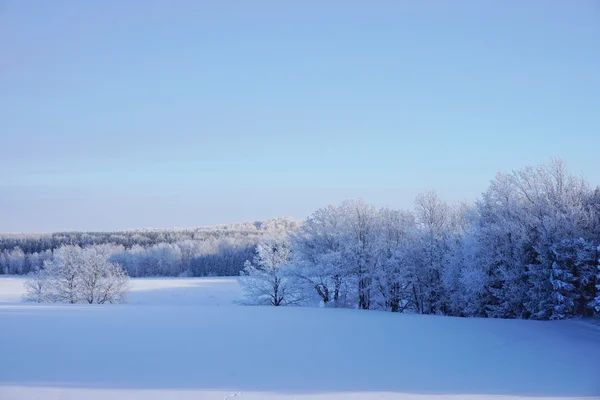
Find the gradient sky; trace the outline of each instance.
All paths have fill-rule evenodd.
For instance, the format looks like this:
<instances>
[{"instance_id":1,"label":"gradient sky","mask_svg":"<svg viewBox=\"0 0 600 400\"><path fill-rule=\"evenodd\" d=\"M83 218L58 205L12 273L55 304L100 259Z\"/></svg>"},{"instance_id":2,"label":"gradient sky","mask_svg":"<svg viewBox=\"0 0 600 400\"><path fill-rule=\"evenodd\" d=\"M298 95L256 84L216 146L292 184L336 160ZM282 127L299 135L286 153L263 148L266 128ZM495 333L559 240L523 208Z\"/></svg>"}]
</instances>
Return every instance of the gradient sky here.
<instances>
[{"instance_id":1,"label":"gradient sky","mask_svg":"<svg viewBox=\"0 0 600 400\"><path fill-rule=\"evenodd\" d=\"M302 219L319 207L357 196L375 204L412 209L415 194L432 188L449 201L474 200L498 172L546 162L553 156L563 157L572 172L584 175L595 187L600 181L600 3L596 1L265 1L36 1L0 0L0 232L98 230L150 227L186 227L290 216Z\"/></svg>"}]
</instances>

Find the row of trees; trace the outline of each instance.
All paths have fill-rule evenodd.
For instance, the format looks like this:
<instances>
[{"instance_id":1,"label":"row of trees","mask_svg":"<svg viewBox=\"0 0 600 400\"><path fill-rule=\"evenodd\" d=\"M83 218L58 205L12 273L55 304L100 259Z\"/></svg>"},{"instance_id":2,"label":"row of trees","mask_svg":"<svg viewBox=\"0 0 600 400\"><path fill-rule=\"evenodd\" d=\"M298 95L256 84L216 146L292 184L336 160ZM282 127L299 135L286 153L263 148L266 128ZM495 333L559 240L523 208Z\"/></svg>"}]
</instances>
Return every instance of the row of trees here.
<instances>
[{"instance_id":1,"label":"row of trees","mask_svg":"<svg viewBox=\"0 0 600 400\"><path fill-rule=\"evenodd\" d=\"M26 254L40 253L48 250L52 251L66 244L84 247L93 245L112 244L122 245L126 248L130 248L135 245L146 247L162 243L174 243L189 240L200 240L230 238L238 238L248 236L261 236L267 233L271 234L292 229L297 225L296 221L288 217L284 217L264 221L246 222L224 225L186 229L175 228L171 229L140 229L110 232L63 232L43 234L24 233L6 234L0 234L0 252L10 251L18 247Z\"/></svg>"},{"instance_id":2,"label":"row of trees","mask_svg":"<svg viewBox=\"0 0 600 400\"><path fill-rule=\"evenodd\" d=\"M600 189L592 190L584 180L569 173L560 159L545 165L497 175L481 198L472 205L448 205L432 192L417 196L414 212L374 207L361 201L351 201L317 210L294 233L266 241L260 246L253 261L245 264L243 284L246 302L277 305L308 303L318 300L326 306L464 316L545 319L559 319L600 313L600 271L599 267L600 223Z\"/></svg>"},{"instance_id":3,"label":"row of trees","mask_svg":"<svg viewBox=\"0 0 600 400\"><path fill-rule=\"evenodd\" d=\"M0 235L0 273L9 274L24 274L41 269L45 261L53 259L56 251L63 245L75 245L81 247L99 247L111 254L111 262L118 263L131 277L154 276L178 276L182 275L199 276L237 276L242 269L244 261L251 257L257 243L266 235L280 235L294 229L299 223L290 218L279 218L263 222L244 223L186 230L142 230L118 232L97 232L85 233L79 232L38 235Z\"/></svg>"}]
</instances>

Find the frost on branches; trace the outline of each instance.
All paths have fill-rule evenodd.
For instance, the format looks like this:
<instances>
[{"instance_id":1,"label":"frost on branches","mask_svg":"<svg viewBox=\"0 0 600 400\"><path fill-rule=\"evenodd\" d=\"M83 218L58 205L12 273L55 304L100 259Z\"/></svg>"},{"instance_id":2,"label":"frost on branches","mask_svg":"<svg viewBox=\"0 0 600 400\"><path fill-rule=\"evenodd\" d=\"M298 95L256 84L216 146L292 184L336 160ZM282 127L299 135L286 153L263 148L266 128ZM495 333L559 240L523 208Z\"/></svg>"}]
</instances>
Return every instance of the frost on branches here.
<instances>
[{"instance_id":1,"label":"frost on branches","mask_svg":"<svg viewBox=\"0 0 600 400\"><path fill-rule=\"evenodd\" d=\"M250 305L267 305L278 306L299 304L302 298L294 286L294 276L288 272L289 268L290 246L289 241L284 237L267 239L256 246L256 254L252 261L246 261L240 279L240 283L244 296L243 303Z\"/></svg>"},{"instance_id":2,"label":"frost on branches","mask_svg":"<svg viewBox=\"0 0 600 400\"><path fill-rule=\"evenodd\" d=\"M597 313L600 314L600 259L598 259L596 265L597 269L596 280L596 285L597 295L592 303L592 305ZM597 249L597 253L600 253L600 245Z\"/></svg>"},{"instance_id":3,"label":"frost on branches","mask_svg":"<svg viewBox=\"0 0 600 400\"><path fill-rule=\"evenodd\" d=\"M418 195L413 212L371 206L360 200L352 200L318 209L289 237L289 252L286 241L286 260L268 263L268 252L262 246L255 261L246 265L247 281L253 284L253 298L279 305L287 304L278 295L281 282L285 280L287 292L292 287L285 277L294 277L294 294L300 292L309 303L325 306L472 317L541 319L559 319L600 314L600 271L598 267L600 236L600 189L591 190L583 179L568 172L561 160L552 160L549 164L497 175L481 198L474 204L448 205L433 192Z\"/></svg>"},{"instance_id":4,"label":"frost on branches","mask_svg":"<svg viewBox=\"0 0 600 400\"><path fill-rule=\"evenodd\" d=\"M29 274L25 284L26 292L23 300L38 302L82 303L97 304L126 302L129 288L129 278L120 266L109 261L110 255L109 247L99 246L84 248L68 245L60 247L55 253L54 259L45 261L42 268Z\"/></svg>"},{"instance_id":5,"label":"frost on branches","mask_svg":"<svg viewBox=\"0 0 600 400\"><path fill-rule=\"evenodd\" d=\"M142 229L114 232L79 232L36 234L0 234L0 274L15 274L24 275L42 268L44 261L52 260L54 253L64 244L76 245L87 248L93 246L110 247L111 261L119 264L130 277L163 276L238 276L243 266L245 260L252 258L256 245L264 237L284 234L296 228L299 223L288 216L264 221L249 222L189 229Z\"/></svg>"}]
</instances>

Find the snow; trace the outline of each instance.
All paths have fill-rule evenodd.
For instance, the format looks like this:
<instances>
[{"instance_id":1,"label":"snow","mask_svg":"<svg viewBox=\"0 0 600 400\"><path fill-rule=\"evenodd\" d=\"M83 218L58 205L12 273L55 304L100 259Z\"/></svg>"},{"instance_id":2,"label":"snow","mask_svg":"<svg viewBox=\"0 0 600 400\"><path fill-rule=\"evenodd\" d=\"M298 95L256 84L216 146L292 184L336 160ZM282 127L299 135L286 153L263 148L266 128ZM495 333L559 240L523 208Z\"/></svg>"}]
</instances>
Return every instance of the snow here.
<instances>
[{"instance_id":1,"label":"snow","mask_svg":"<svg viewBox=\"0 0 600 400\"><path fill-rule=\"evenodd\" d=\"M131 293L129 303L136 305L209 306L218 306L233 305L235 301L241 297L241 291L236 278L155 278L131 279Z\"/></svg>"},{"instance_id":2,"label":"snow","mask_svg":"<svg viewBox=\"0 0 600 400\"><path fill-rule=\"evenodd\" d=\"M23 285L25 281L24 277L16 276L0 276L0 305L6 303L19 303L21 300L21 298L25 291Z\"/></svg>"},{"instance_id":3,"label":"snow","mask_svg":"<svg viewBox=\"0 0 600 400\"><path fill-rule=\"evenodd\" d=\"M455 318L340 309L236 306L234 302L240 295L236 278L133 279L130 303L126 305L43 305L21 303L23 277L0 277L0 400L38 399L50 400L215 399L255 400L260 399L362 400L373 399L455 399L600 398L600 327L581 321L535 321Z\"/></svg>"}]
</instances>

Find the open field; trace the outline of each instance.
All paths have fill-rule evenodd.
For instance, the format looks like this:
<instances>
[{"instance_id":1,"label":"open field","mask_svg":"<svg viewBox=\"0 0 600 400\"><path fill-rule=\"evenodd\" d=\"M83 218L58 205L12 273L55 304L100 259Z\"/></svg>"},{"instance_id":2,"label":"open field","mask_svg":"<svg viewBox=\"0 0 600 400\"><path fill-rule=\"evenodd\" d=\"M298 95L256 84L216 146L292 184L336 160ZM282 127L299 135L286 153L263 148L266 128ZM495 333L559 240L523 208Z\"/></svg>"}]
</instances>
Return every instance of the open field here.
<instances>
[{"instance_id":1,"label":"open field","mask_svg":"<svg viewBox=\"0 0 600 400\"><path fill-rule=\"evenodd\" d=\"M454 399L593 398L600 395L600 327L580 321L538 322L534 321L454 318L339 309L254 307L237 306L234 302L241 294L235 278L174 279L133 279L130 303L126 305L39 305L20 302L23 277L0 277L0 400L36 399L53 400L189 399L200 400L233 398L237 400L276 399Z\"/></svg>"}]
</instances>

